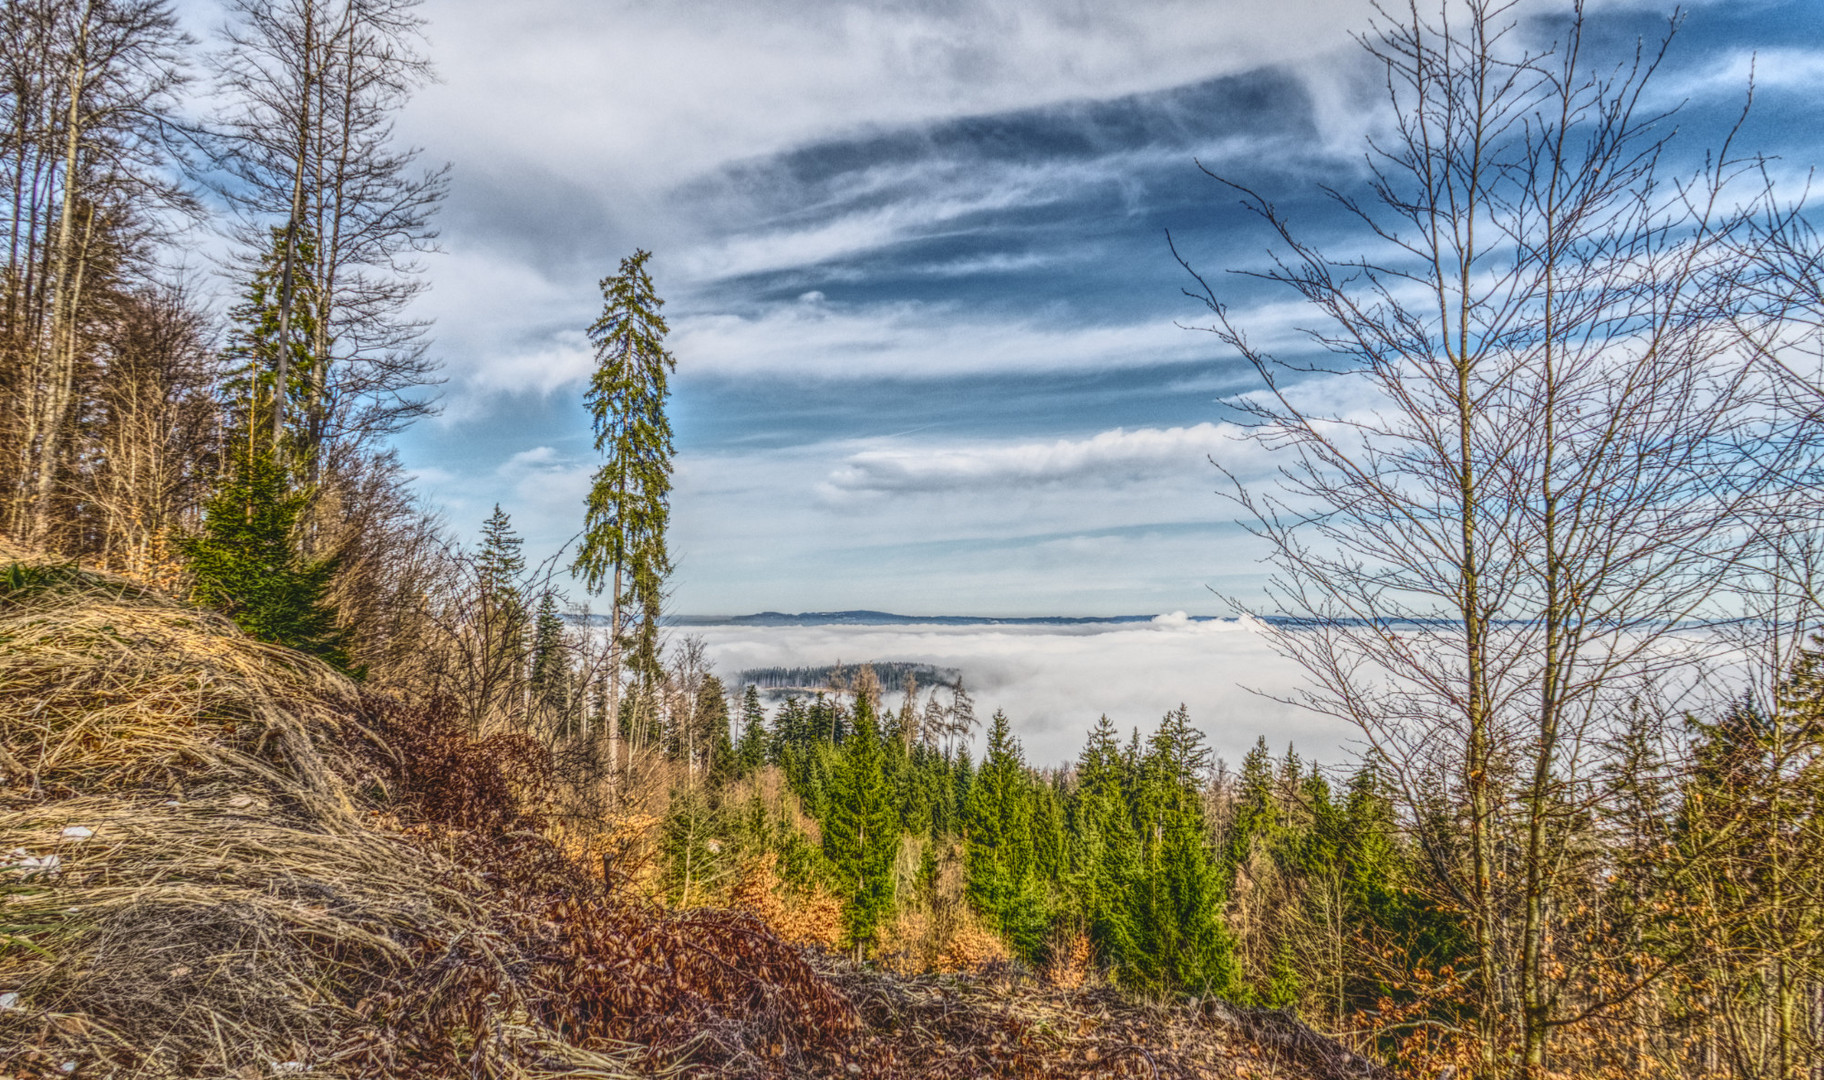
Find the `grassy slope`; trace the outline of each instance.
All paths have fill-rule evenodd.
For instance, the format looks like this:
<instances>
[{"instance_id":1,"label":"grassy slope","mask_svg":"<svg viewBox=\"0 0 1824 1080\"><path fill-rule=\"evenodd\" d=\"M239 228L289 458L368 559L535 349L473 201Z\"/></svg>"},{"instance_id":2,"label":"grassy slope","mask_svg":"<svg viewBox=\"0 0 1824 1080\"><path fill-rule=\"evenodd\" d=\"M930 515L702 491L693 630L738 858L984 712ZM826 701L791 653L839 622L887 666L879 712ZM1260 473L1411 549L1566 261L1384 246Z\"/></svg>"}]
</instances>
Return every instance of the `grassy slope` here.
<instances>
[{"instance_id":1,"label":"grassy slope","mask_svg":"<svg viewBox=\"0 0 1824 1080\"><path fill-rule=\"evenodd\" d=\"M541 836L539 748L508 737L477 744L429 705L380 699L306 656L249 640L223 619L116 578L0 556L0 1076L907 1076L1375 1076L1378 1070L1284 1018L1216 1004L1140 1007L1106 991L1060 991L1009 971L962 979L899 979L797 951L751 917L731 912L662 913L612 894Z\"/></svg>"}]
</instances>

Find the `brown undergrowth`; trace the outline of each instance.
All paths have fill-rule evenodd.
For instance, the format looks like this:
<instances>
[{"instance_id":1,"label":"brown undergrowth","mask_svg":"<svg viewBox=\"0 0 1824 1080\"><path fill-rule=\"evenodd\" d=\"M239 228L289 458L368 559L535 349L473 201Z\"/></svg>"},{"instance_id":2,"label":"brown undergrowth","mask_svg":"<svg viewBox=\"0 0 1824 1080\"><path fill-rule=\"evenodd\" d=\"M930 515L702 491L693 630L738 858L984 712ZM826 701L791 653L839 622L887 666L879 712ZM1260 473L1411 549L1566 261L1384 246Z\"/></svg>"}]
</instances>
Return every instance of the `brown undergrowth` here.
<instances>
[{"instance_id":1,"label":"brown undergrowth","mask_svg":"<svg viewBox=\"0 0 1824 1080\"><path fill-rule=\"evenodd\" d=\"M1036 1076L1370 1076L1360 1059L1319 1062L1309 1044L1272 1042L1272 1014L1126 1005L1107 990L1064 989L1014 974L923 980L867 971L786 942L753 910L664 911L613 887L614 872L552 821L564 781L539 743L516 735L471 738L446 707L370 694L311 658L248 639L224 619L119 579L45 561L0 561L0 1077L215 1077Z\"/></svg>"}]
</instances>

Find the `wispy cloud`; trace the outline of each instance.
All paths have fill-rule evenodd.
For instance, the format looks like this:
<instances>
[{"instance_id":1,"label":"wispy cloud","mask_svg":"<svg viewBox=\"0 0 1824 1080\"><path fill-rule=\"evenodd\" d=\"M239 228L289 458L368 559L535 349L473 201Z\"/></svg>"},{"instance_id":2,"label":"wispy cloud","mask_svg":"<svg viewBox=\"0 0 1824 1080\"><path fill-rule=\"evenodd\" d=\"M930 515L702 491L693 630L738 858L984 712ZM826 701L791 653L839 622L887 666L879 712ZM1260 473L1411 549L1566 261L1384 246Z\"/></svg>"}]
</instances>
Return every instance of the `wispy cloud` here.
<instances>
[{"instance_id":1,"label":"wispy cloud","mask_svg":"<svg viewBox=\"0 0 1824 1080\"><path fill-rule=\"evenodd\" d=\"M456 138L492 149L497 160L539 161L571 179L658 191L727 162L771 153L834 133L1149 91L1349 47L1344 31L1365 13L1363 0L1294 0L1265 7L1249 0L1145 0L1113 5L1064 0L1004 0L856 5L830 0L754 2L702 0L654 5L623 0L581 6L561 0L524 0L513 5L447 0L436 11L436 49L447 81L414 107L409 135L434 144Z\"/></svg>"},{"instance_id":2,"label":"wispy cloud","mask_svg":"<svg viewBox=\"0 0 1824 1080\"><path fill-rule=\"evenodd\" d=\"M1191 427L1114 429L1084 439L925 449L910 448L866 451L852 455L820 485L828 497L1053 484L1113 484L1205 465L1210 454L1237 451L1239 430L1228 424L1203 423Z\"/></svg>"},{"instance_id":3,"label":"wispy cloud","mask_svg":"<svg viewBox=\"0 0 1824 1080\"><path fill-rule=\"evenodd\" d=\"M445 418L412 434L438 452L406 455L467 528L498 498L533 544L558 545L578 527L593 457L578 392L594 361L583 331L602 303L595 282L636 246L650 248L679 364L674 416L679 436L673 527L677 603L686 610L866 606L951 610L976 599L1006 613L1194 608L1210 583L1241 592L1259 571L1206 456L1249 478L1269 469L1260 443L1233 440L1223 402L1259 382L1213 335L1179 329L1209 316L1178 293L1188 283L1162 242L1168 229L1256 344L1291 358L1312 355L1315 312L1298 297L1222 271L1259 268L1272 238L1196 171L1192 158L1258 185L1308 239L1337 254L1382 254L1316 193L1359 180L1363 135L1387 123L1384 76L1347 36L1370 20L1369 0L1139 0L1117 5L1068 0L679 0L675 3L427 0L442 77L403 118L402 134L458 168L427 301L450 377ZM1692 18L1730 31L1712 41L1688 33L1664 79L1705 118L1727 112L1758 42L1760 85L1791 108L1824 79L1818 51L1773 23L1804 8L1801 0L1775 0L1766 20L1705 0ZM1357 417L1376 403L1358 380L1314 378L1291 389L1319 414ZM1666 0L1591 0L1602 30L1624 50ZM1518 45L1540 39L1563 0L1524 0ZM1809 156L1792 153L1789 183L1802 183Z\"/></svg>"},{"instance_id":4,"label":"wispy cloud","mask_svg":"<svg viewBox=\"0 0 1824 1080\"><path fill-rule=\"evenodd\" d=\"M899 302L860 305L823 302L815 298L749 315L726 313L680 318L674 326L675 351L697 371L724 376L783 374L796 377L930 379L969 373L1014 370L1077 370L1181 362L1211 355L1215 348L1210 336L1186 332L1163 318L1125 325L1084 326L1043 311L1020 317L971 311L957 303Z\"/></svg>"}]
</instances>

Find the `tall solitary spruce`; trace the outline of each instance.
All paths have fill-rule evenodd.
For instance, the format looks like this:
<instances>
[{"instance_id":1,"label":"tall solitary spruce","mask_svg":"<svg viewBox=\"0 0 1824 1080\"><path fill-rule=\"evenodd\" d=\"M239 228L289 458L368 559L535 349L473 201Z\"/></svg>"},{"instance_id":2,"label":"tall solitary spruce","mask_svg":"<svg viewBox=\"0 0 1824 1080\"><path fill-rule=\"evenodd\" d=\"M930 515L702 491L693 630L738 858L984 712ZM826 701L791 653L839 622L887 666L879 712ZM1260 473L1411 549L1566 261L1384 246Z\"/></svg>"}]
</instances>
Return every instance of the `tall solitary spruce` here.
<instances>
[{"instance_id":1,"label":"tall solitary spruce","mask_svg":"<svg viewBox=\"0 0 1824 1080\"><path fill-rule=\"evenodd\" d=\"M667 377L676 361L662 343L668 330L646 266L651 252L638 250L620 263L619 273L601 280L605 306L589 333L596 350L597 368L584 399L593 416L596 447L607 459L596 472L587 502L585 531L573 569L594 596L609 590L613 658L617 672L623 664L645 680L659 675L657 631L665 578L671 569L666 547L674 436L664 409L668 395Z\"/></svg>"}]
</instances>

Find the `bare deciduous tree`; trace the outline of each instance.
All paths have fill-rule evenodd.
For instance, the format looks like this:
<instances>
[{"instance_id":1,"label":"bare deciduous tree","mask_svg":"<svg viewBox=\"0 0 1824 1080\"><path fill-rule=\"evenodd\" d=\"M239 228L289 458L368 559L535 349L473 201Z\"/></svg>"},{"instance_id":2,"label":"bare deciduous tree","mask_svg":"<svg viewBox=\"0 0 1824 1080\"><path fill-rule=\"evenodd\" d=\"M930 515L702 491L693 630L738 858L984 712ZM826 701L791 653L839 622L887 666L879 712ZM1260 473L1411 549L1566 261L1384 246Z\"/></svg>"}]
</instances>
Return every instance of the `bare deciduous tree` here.
<instances>
[{"instance_id":1,"label":"bare deciduous tree","mask_svg":"<svg viewBox=\"0 0 1824 1080\"><path fill-rule=\"evenodd\" d=\"M0 127L5 130L0 169L11 205L5 215L4 365L11 394L8 528L41 545L53 528L53 504L70 457L68 437L78 403L77 384L117 278L125 265L145 260L145 241L159 233L170 211L192 208L172 172L178 92L185 80L180 63L187 40L165 0L24 0L0 10Z\"/></svg>"},{"instance_id":2,"label":"bare deciduous tree","mask_svg":"<svg viewBox=\"0 0 1824 1080\"><path fill-rule=\"evenodd\" d=\"M1478 1038L1485 1073L1543 1068L1551 1035L1623 1000L1646 980L1593 992L1568 962L1570 908L1602 870L1578 836L1603 793L1594 768L1631 702L1687 691L1705 640L1687 627L1733 610L1727 587L1753 551L1758 510L1814 452L1808 428L1768 405L1768 382L1748 359L1784 333L1780 319L1757 316L1741 287L1740 258L1769 199L1754 162L1722 147L1675 177L1673 123L1645 94L1668 42L1601 59L1586 43L1582 3L1528 29L1524 44L1514 3L1478 0L1421 11L1416 2L1385 11L1363 43L1384 71L1395 127L1368 155L1367 197L1335 196L1374 240L1375 254L1338 258L1305 241L1265 197L1229 184L1272 230L1279 254L1262 279L1294 290L1319 316L1310 338L1322 363L1283 358L1254 343L1207 279L1196 279L1218 337L1256 367L1265 391L1239 402L1257 421L1251 433L1283 461L1277 491L1235 488L1234 497L1272 553L1274 613L1297 617L1266 631L1314 680L1302 704L1356 724L1376 761L1397 778L1447 904L1464 913L1474 933ZM1425 830L1438 777L1451 776L1469 851Z\"/></svg>"},{"instance_id":3,"label":"bare deciduous tree","mask_svg":"<svg viewBox=\"0 0 1824 1080\"><path fill-rule=\"evenodd\" d=\"M248 278L271 249L271 227L281 226L278 338L288 342L295 332L291 300L306 280L317 305L309 328L308 371L288 370L289 349L276 348L275 386L302 381L302 416L286 417L286 394L274 395L273 438L288 432L311 481L371 438L390 433L431 408L422 391L435 370L425 353L424 325L405 314L409 303L425 286L414 256L430 249L437 234L429 221L445 191L447 169L420 170L417 149L395 145L393 119L413 91L432 77L428 60L416 49L422 26L417 0L237 0L214 64L218 91L227 103L219 122L225 136L221 165L232 180L221 188L240 216L235 234L244 252L234 271Z\"/></svg>"},{"instance_id":4,"label":"bare deciduous tree","mask_svg":"<svg viewBox=\"0 0 1824 1080\"><path fill-rule=\"evenodd\" d=\"M168 579L177 557L165 547L173 531L195 522L185 520L186 511L201 505L215 477L221 441L214 389L219 373L207 319L182 288L147 286L121 296L114 305L113 325L93 397L93 416L86 418L95 442L93 464L83 483L85 497L99 510L100 553L104 562L142 580Z\"/></svg>"}]
</instances>

